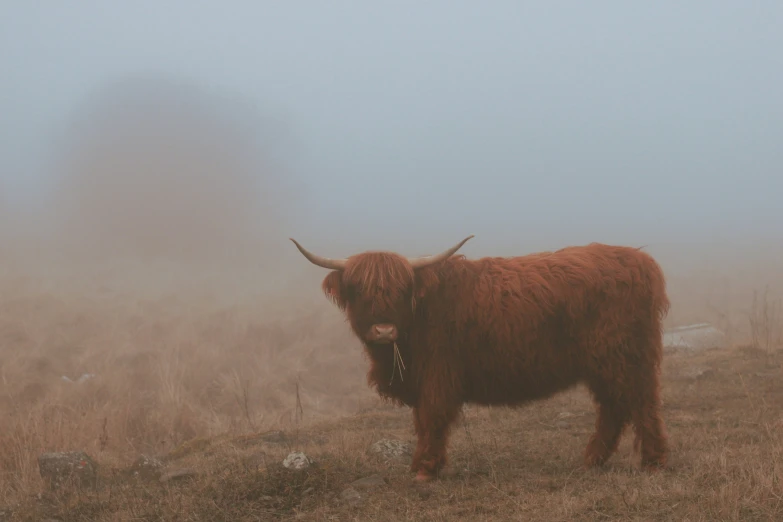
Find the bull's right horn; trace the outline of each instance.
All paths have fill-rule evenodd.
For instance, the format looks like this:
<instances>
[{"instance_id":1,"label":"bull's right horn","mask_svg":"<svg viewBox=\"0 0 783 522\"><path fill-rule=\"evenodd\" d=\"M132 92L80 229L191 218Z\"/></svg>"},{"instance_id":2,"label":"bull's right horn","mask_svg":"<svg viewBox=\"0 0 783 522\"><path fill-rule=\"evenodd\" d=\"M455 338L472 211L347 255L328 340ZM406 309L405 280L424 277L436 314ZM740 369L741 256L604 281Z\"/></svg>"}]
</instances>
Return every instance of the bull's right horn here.
<instances>
[{"instance_id":1,"label":"bull's right horn","mask_svg":"<svg viewBox=\"0 0 783 522\"><path fill-rule=\"evenodd\" d=\"M408 260L412 268L417 269L423 268L447 259L453 255L470 239L475 236L470 235L454 246L441 253L434 256L421 257Z\"/></svg>"},{"instance_id":2,"label":"bull's right horn","mask_svg":"<svg viewBox=\"0 0 783 522\"><path fill-rule=\"evenodd\" d=\"M310 252L300 245L297 241L292 238L289 238L296 246L303 255L314 265L328 269L337 270L342 270L346 267L347 259L334 259L322 257L314 254Z\"/></svg>"}]
</instances>

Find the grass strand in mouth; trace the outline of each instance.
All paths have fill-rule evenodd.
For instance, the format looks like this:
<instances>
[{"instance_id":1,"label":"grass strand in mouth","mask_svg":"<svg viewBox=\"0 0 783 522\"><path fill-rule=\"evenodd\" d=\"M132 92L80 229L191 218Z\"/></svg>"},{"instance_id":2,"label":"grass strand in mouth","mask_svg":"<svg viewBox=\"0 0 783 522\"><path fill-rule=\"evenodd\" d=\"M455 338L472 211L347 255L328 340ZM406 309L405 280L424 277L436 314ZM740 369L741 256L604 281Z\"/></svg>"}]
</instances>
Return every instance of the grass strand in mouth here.
<instances>
[{"instance_id":1,"label":"grass strand in mouth","mask_svg":"<svg viewBox=\"0 0 783 522\"><path fill-rule=\"evenodd\" d=\"M405 368L404 362L396 342L394 342L393 345L394 351L393 355L394 361L390 383L391 386L394 378L394 373L395 369L399 368L399 372L401 381L404 381L403 374L402 372Z\"/></svg>"}]
</instances>

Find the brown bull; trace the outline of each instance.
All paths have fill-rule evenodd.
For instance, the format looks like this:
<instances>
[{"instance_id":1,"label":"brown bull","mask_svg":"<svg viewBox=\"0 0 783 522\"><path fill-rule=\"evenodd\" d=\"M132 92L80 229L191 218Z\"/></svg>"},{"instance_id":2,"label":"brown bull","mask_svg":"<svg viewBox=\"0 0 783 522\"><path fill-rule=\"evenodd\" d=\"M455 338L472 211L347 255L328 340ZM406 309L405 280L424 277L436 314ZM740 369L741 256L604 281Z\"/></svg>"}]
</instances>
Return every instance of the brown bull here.
<instances>
[{"instance_id":1,"label":"brown bull","mask_svg":"<svg viewBox=\"0 0 783 522\"><path fill-rule=\"evenodd\" d=\"M338 260L316 256L291 239L311 263L332 270L323 280L323 290L347 316L354 333L362 342L372 362L367 381L384 397L412 407L418 442L411 468L419 481L434 478L446 463L446 447L449 430L465 403L513 406L548 397L584 382L598 405L597 425L584 453L586 466L601 465L614 453L625 425L632 423L643 467L650 470L666 465L667 437L661 414L659 374L662 355L662 320L669 307L662 270L652 257L636 248L595 244L511 258L489 257L471 261L454 254L471 236L437 256L410 259L390 252L368 252Z\"/></svg>"}]
</instances>

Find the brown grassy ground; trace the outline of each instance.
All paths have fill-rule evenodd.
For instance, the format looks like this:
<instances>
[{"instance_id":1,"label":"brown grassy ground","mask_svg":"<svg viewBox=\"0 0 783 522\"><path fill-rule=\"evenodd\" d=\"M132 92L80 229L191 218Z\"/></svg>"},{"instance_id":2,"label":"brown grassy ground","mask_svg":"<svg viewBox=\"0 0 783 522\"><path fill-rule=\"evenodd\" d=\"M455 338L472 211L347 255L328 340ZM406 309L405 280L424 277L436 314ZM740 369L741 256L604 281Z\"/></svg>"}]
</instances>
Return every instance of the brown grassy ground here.
<instances>
[{"instance_id":1,"label":"brown grassy ground","mask_svg":"<svg viewBox=\"0 0 783 522\"><path fill-rule=\"evenodd\" d=\"M664 376L665 411L672 442L671 470L657 475L638 474L629 436L604 471L583 471L580 457L595 420L588 394L580 388L519 410L468 408L452 440L450 475L436 484L414 488L407 470L408 460L385 462L367 450L380 437L414 441L408 410L384 407L365 385L366 362L338 312L319 293L320 272L302 281L308 297L296 298L284 284L285 300L266 281L253 281L260 294L227 289L226 280L201 272L197 278L174 267L144 265L144 278L130 264L101 271L69 269L68 276L24 276L24 263L0 275L0 508L13 507L15 520L252 520L298 518L306 520L772 520L783 518L782 454L783 440L783 358L778 351L735 349L690 355L667 354ZM100 489L57 497L37 496L43 489L36 459L41 452L84 449L101 463ZM166 458L169 468L192 467L200 472L196 479L182 484L134 481L122 472L142 453ZM382 475L387 485L368 493L360 505L350 505L339 497L350 482L374 473ZM291 450L303 450L317 461L317 467L296 474L279 466ZM771 310L765 323L775 343L780 341L779 311ZM96 376L80 385L62 380L63 374L74 380L85 372ZM734 316L734 324L748 323L747 306ZM283 430L285 438L262 436L270 430ZM230 274L238 287L246 283L236 270ZM674 319L684 313L675 300Z\"/></svg>"},{"instance_id":2,"label":"brown grassy ground","mask_svg":"<svg viewBox=\"0 0 783 522\"><path fill-rule=\"evenodd\" d=\"M46 502L28 501L16 512L20 520L30 516L55 516L62 520L262 520L266 519L353 520L779 520L783 517L783 413L783 357L750 350L709 351L695 356L670 355L665 365L665 408L672 444L671 469L655 475L640 473L628 435L604 471L583 470L579 458L594 423L594 412L586 392L580 388L520 410L469 408L453 436L450 473L442 481L424 486L413 486L406 459L387 463L367 451L372 442L384 437L413 441L408 411L381 407L336 421L325 421L300 431L286 430L287 438L248 432L245 436L224 436L185 445L170 455L167 466L195 468L201 475L186 484L168 485L120 478L111 460L103 456L102 485L98 492L82 492ZM374 473L380 474L388 484L366 494L360 505L350 505L338 495L350 482ZM314 468L299 472L287 471L280 464L290 450L302 450L316 461Z\"/></svg>"}]
</instances>

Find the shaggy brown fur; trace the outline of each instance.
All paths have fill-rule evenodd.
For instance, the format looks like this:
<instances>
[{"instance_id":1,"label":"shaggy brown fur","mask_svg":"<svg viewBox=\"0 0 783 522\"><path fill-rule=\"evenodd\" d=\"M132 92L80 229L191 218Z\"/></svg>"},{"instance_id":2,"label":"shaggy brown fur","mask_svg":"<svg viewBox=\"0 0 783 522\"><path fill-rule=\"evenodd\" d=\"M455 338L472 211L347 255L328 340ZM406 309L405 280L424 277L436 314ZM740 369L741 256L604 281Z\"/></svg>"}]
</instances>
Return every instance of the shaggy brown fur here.
<instances>
[{"instance_id":1,"label":"shaggy brown fur","mask_svg":"<svg viewBox=\"0 0 783 522\"><path fill-rule=\"evenodd\" d=\"M322 282L325 293L343 310L372 361L367 380L382 396L412 407L418 445L410 467L422 481L436 476L446 463L446 447L449 430L465 403L511 406L545 398L583 382L588 386L598 406L596 429L584 452L587 466L602 465L616 449L622 432L629 422L635 428L635 448L641 448L641 463L646 470L664 466L667 458L667 437L661 414L659 375L662 355L662 320L669 308L664 276L656 261L638 248L593 244L519 257L470 260L458 255L432 266L414 270L405 258L393 253L367 252L349 258L344 270L331 271ZM368 333L376 324L395 325L404 369L395 364L393 344L376 344Z\"/></svg>"}]
</instances>

